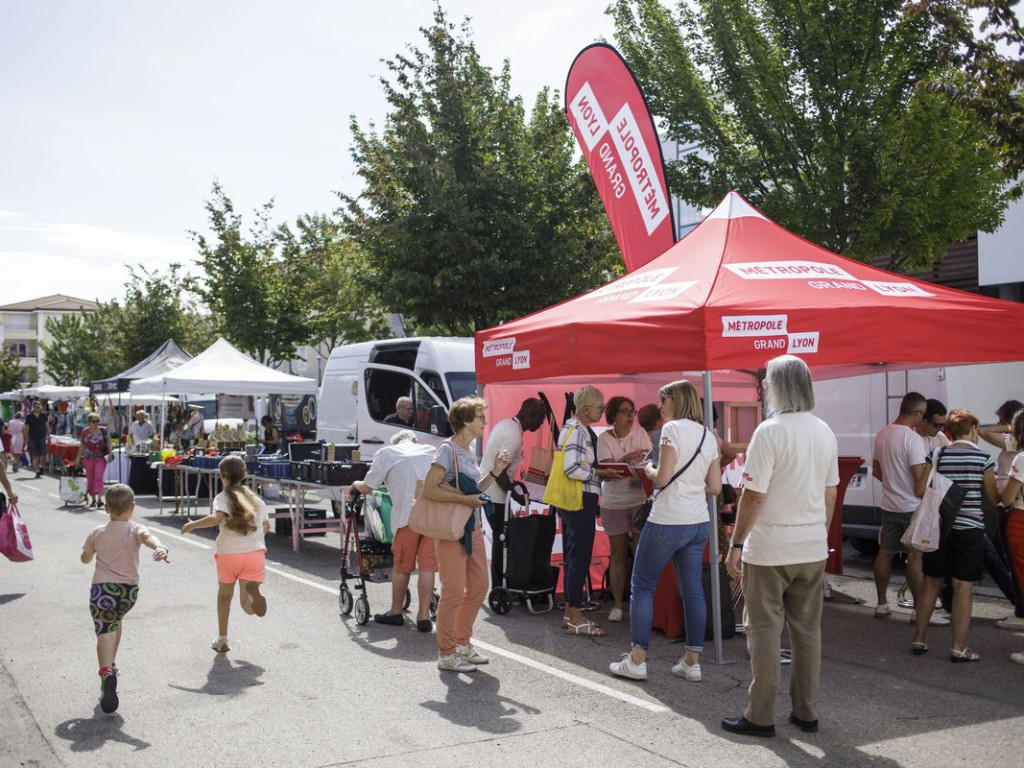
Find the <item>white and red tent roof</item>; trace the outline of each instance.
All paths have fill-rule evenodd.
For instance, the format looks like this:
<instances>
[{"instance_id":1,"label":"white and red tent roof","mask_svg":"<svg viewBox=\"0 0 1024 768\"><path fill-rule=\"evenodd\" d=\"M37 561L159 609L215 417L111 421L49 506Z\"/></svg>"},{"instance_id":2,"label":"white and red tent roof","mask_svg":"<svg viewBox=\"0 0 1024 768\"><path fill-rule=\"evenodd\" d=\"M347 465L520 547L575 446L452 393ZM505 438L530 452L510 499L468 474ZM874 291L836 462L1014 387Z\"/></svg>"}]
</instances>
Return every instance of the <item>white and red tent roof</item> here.
<instances>
[{"instance_id":1,"label":"white and red tent roof","mask_svg":"<svg viewBox=\"0 0 1024 768\"><path fill-rule=\"evenodd\" d=\"M637 270L602 287L517 320L476 333L476 373L481 384L567 376L763 368L768 360L785 352L801 356L821 378L939 365L1016 361L1024 358L1014 331L1024 329L1024 305L971 294L898 275L838 255L806 241L766 218L736 193L731 191L706 219L673 247Z\"/></svg>"}]
</instances>

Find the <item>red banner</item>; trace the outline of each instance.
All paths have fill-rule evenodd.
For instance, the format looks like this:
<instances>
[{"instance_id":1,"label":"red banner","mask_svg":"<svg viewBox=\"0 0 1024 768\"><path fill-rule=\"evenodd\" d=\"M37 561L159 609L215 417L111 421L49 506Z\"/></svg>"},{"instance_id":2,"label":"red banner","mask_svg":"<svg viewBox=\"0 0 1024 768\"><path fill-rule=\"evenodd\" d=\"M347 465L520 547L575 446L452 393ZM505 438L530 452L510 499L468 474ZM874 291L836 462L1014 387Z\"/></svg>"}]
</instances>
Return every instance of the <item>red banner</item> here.
<instances>
[{"instance_id":1,"label":"red banner","mask_svg":"<svg viewBox=\"0 0 1024 768\"><path fill-rule=\"evenodd\" d=\"M581 50L570 68L565 89L567 115L600 194L628 272L637 269L665 251L675 242L673 217L670 204L660 143L646 102L633 75L619 53L609 45L597 43Z\"/></svg>"}]
</instances>

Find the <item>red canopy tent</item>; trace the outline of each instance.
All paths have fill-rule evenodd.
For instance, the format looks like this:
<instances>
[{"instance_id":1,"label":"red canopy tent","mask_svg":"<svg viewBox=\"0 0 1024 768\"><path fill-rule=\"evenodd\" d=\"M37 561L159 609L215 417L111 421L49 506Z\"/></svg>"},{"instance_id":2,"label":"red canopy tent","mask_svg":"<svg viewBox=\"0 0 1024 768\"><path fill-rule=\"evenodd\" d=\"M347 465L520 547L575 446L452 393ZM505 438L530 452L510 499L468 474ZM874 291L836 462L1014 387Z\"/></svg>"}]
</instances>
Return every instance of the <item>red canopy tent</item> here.
<instances>
[{"instance_id":1,"label":"red canopy tent","mask_svg":"<svg viewBox=\"0 0 1024 768\"><path fill-rule=\"evenodd\" d=\"M844 258L798 237L766 218L735 192L730 192L704 221L663 254L625 276L592 291L520 319L476 333L476 375L482 385L564 378L592 381L658 372L702 372L706 423L711 426L712 384L737 387L736 371L758 372L772 358L788 352L803 357L818 379L930 366L1016 361L1022 358L1011 329L1024 327L1024 306L930 284ZM720 614L713 610L716 657L722 659ZM717 519L712 498L712 522L716 529L710 538L712 561L717 561ZM712 569L712 603L719 603L718 569Z\"/></svg>"},{"instance_id":2,"label":"red canopy tent","mask_svg":"<svg viewBox=\"0 0 1024 768\"><path fill-rule=\"evenodd\" d=\"M1022 356L1008 329L1024 327L1024 305L937 286L844 258L798 237L766 218L735 192L730 192L710 215L681 241L641 268L602 287L520 319L476 333L476 372L479 383L534 380L560 376L763 368L767 360L785 352L802 356L819 379L907 368L1020 360Z\"/></svg>"}]
</instances>

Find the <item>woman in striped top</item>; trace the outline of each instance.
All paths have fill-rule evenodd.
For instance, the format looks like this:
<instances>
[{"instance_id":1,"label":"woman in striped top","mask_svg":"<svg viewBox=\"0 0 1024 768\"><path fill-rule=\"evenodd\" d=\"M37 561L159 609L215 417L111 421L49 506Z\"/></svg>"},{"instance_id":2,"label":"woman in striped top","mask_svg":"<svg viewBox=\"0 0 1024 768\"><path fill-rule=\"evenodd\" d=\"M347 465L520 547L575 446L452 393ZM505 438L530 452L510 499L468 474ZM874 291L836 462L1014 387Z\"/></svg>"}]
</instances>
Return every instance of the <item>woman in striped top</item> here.
<instances>
[{"instance_id":1,"label":"woman in striped top","mask_svg":"<svg viewBox=\"0 0 1024 768\"><path fill-rule=\"evenodd\" d=\"M979 419L967 410L954 409L947 416L947 429L954 442L927 459L929 463L936 462L936 470L967 490L964 501L949 531L944 533L938 551L923 554L924 585L916 603L915 639L911 647L916 656L928 651L925 638L935 601L946 576L952 577L954 591L952 611L953 640L951 662L979 661L980 656L966 645L972 610L972 585L982 577L985 533L982 506L983 494L993 504L999 499L995 479L995 463L988 452L978 447ZM928 476L925 472L919 482L918 495L923 495Z\"/></svg>"}]
</instances>

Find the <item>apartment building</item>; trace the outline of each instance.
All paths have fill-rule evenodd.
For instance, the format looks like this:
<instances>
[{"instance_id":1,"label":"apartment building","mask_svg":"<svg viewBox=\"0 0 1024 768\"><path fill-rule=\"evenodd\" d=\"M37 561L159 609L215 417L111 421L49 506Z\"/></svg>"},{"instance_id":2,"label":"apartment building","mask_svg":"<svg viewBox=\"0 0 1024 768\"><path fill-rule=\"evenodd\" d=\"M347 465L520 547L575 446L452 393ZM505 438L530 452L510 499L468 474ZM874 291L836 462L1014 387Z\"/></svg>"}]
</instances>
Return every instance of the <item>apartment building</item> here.
<instances>
[{"instance_id":1,"label":"apartment building","mask_svg":"<svg viewBox=\"0 0 1024 768\"><path fill-rule=\"evenodd\" d=\"M51 317L59 317L69 313L81 313L95 310L99 306L96 302L59 294L54 294L11 304L0 306L0 344L14 351L20 359L22 368L21 383L54 384L52 378L48 376L43 364L42 345L50 343L51 338L46 329L46 320Z\"/></svg>"}]
</instances>

